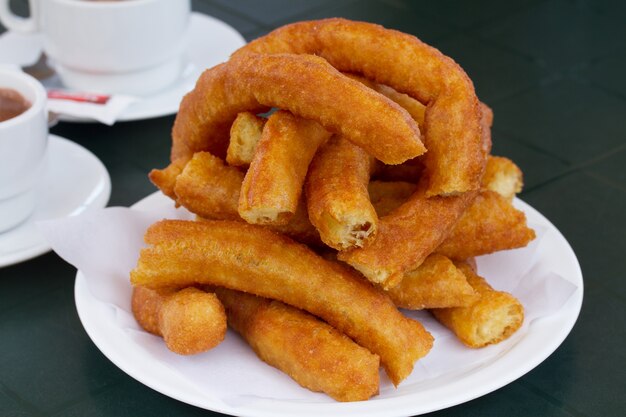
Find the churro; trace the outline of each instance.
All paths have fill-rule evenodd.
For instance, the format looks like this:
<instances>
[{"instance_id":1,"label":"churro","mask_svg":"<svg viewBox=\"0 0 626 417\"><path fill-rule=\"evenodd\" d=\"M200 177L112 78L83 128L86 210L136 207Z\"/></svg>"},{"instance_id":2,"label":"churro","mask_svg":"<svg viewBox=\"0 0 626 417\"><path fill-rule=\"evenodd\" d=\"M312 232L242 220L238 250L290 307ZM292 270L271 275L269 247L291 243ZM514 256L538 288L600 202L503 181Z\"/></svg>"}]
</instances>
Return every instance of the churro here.
<instances>
[{"instance_id":1,"label":"churro","mask_svg":"<svg viewBox=\"0 0 626 417\"><path fill-rule=\"evenodd\" d=\"M432 337L421 324L402 315L387 296L347 268L323 259L306 247L262 227L234 221L210 221L200 222L164 220L150 226L144 238L149 247L142 250L136 268L131 271L131 283L154 288L199 284L214 285L256 294L265 297L279 300L307 311L321 318L372 352L380 356L381 362L392 382L397 385L411 373L415 362L429 351L432 345Z\"/></svg>"},{"instance_id":2,"label":"churro","mask_svg":"<svg viewBox=\"0 0 626 417\"><path fill-rule=\"evenodd\" d=\"M338 401L359 401L366 400L379 392L379 357L358 345L338 330L303 311L280 302L223 288L216 288L215 292L226 308L229 325L243 337L262 360L286 373L302 386L316 392L323 392Z\"/></svg>"}]
</instances>

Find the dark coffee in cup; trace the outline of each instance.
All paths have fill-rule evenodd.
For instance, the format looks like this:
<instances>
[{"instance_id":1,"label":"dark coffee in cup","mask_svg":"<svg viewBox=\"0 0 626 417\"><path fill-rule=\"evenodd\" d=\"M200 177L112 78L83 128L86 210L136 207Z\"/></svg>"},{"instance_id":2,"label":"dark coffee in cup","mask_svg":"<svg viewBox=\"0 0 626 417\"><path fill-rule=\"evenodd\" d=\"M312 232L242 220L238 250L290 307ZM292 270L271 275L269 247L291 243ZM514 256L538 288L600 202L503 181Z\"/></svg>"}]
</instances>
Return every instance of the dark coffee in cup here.
<instances>
[{"instance_id":1,"label":"dark coffee in cup","mask_svg":"<svg viewBox=\"0 0 626 417\"><path fill-rule=\"evenodd\" d=\"M30 108L31 104L18 92L9 88L0 88L0 122L2 122L13 118L23 113Z\"/></svg>"}]
</instances>

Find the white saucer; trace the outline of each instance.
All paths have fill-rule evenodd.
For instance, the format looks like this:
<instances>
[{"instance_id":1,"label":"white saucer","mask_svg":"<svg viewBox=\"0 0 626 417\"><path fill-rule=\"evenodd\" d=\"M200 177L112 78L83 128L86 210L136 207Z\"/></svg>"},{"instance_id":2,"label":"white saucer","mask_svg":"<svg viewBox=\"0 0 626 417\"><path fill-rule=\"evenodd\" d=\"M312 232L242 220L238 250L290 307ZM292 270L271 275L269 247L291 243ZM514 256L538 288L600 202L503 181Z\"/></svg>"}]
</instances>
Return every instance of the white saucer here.
<instances>
[{"instance_id":1,"label":"white saucer","mask_svg":"<svg viewBox=\"0 0 626 417\"><path fill-rule=\"evenodd\" d=\"M242 35L229 25L213 17L195 12L191 14L188 36L189 40L186 55L189 64L177 82L157 93L142 98L132 104L118 117L116 121L133 121L164 116L176 113L183 96L194 87L196 81L201 73L205 70L229 59L231 53L246 43ZM19 35L7 32L0 37L0 57L9 57L15 61L10 63L23 66L26 55L23 51L25 47L37 49L36 57L41 50L41 38L37 35ZM56 88L61 87L59 77L55 76L42 82L46 88ZM71 122L96 122L94 120L62 115L59 120ZM34 54L27 54L31 59Z\"/></svg>"},{"instance_id":2,"label":"white saucer","mask_svg":"<svg viewBox=\"0 0 626 417\"><path fill-rule=\"evenodd\" d=\"M107 170L100 160L88 150L73 142L54 135L50 135L48 154L48 168L41 186L41 193L39 202L33 214L23 223L15 228L0 234L0 267L10 265L36 257L50 250L50 246L37 229L36 222L44 220L76 215L86 211L105 207L109 199L111 190L111 181Z\"/></svg>"}]
</instances>

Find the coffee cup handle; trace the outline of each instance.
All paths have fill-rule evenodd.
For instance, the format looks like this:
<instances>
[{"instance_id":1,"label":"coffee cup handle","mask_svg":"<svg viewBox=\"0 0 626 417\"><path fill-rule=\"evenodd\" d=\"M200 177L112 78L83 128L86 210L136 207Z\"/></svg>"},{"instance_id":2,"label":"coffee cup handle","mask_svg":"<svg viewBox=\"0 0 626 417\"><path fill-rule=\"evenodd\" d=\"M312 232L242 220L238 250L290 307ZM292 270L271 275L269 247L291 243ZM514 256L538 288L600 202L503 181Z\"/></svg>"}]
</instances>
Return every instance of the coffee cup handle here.
<instances>
[{"instance_id":1,"label":"coffee cup handle","mask_svg":"<svg viewBox=\"0 0 626 417\"><path fill-rule=\"evenodd\" d=\"M37 31L37 25L35 15L37 6L36 1L30 0L29 1L31 13L30 17L25 18L15 15L10 8L10 0L0 0L0 22L8 29L12 31L24 33L32 33Z\"/></svg>"}]
</instances>

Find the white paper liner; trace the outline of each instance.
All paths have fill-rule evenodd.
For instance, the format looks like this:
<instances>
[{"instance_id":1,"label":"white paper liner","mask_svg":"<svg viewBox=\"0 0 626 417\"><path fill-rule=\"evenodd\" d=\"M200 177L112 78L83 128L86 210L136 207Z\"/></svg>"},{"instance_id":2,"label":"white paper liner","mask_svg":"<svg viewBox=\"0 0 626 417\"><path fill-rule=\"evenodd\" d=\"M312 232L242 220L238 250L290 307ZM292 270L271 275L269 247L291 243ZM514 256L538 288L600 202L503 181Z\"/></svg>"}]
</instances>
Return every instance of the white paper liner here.
<instances>
[{"instance_id":1,"label":"white paper liner","mask_svg":"<svg viewBox=\"0 0 626 417\"><path fill-rule=\"evenodd\" d=\"M169 367L189 383L190 387L211 398L215 404L223 403L233 407L252 404L258 398L295 402L319 403L334 402L329 397L303 389L286 375L259 360L241 338L230 330L225 341L213 350L194 356L180 356L167 350L162 340L141 330L131 314L129 273L136 263L140 248L144 246L143 235L149 225L163 218L193 219L193 215L182 209L174 209L170 203L158 207L153 211L141 211L124 208L109 208L75 217L40 223L40 229L56 252L83 273L95 304L104 318L116 324L97 329L115 340L128 337L134 348L141 350L148 362ZM434 347L426 357L416 363L413 373L396 390L381 370L380 397L399 395L403 386L427 383L431 379L449 373L476 368L504 354L522 338L533 321L549 316L560 309L576 290L576 286L547 267L538 255L547 229L542 226L530 223L537 233L537 239L526 248L499 253L497 262L492 255L478 258L479 274L487 279L494 288L509 291L521 301L525 308L525 319L523 327L505 342L479 349L470 349L461 344L452 333L442 326L427 312L402 311L407 315L421 321L435 338Z\"/></svg>"}]
</instances>

